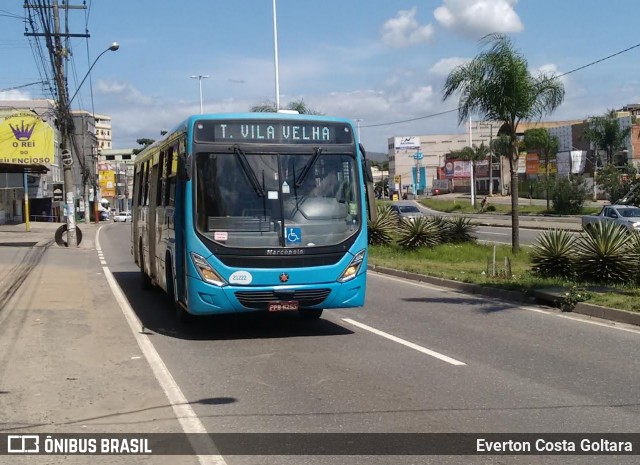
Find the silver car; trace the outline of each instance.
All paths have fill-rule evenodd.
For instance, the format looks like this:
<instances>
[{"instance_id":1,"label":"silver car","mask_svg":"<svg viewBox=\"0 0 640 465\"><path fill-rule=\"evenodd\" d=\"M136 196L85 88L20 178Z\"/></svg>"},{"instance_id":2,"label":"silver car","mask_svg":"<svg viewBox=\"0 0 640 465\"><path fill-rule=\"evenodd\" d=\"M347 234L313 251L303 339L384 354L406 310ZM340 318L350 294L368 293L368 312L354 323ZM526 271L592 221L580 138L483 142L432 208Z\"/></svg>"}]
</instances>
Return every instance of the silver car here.
<instances>
[{"instance_id":1,"label":"silver car","mask_svg":"<svg viewBox=\"0 0 640 465\"><path fill-rule=\"evenodd\" d=\"M403 204L394 204L389 208L398 216L399 220L406 219L412 222L416 218L424 216L423 212L415 205Z\"/></svg>"}]
</instances>

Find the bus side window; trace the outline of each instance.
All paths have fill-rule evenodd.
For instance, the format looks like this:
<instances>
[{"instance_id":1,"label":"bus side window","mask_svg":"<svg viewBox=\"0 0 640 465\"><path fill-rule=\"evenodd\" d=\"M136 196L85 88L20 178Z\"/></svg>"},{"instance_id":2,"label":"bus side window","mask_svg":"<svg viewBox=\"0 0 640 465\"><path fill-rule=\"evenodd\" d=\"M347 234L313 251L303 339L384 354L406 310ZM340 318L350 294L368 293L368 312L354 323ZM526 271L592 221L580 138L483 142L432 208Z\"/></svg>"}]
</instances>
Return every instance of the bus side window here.
<instances>
[{"instance_id":1,"label":"bus side window","mask_svg":"<svg viewBox=\"0 0 640 465\"><path fill-rule=\"evenodd\" d=\"M166 152L162 150L160 153L158 166L157 170L156 189L156 206L160 206L163 205L163 193L164 171L164 163Z\"/></svg>"},{"instance_id":2,"label":"bus side window","mask_svg":"<svg viewBox=\"0 0 640 465\"><path fill-rule=\"evenodd\" d=\"M144 207L149 205L150 176L150 161L147 161L144 165L144 194L143 203Z\"/></svg>"},{"instance_id":3,"label":"bus side window","mask_svg":"<svg viewBox=\"0 0 640 465\"><path fill-rule=\"evenodd\" d=\"M164 191L164 206L173 206L174 204L171 191L171 184L173 183L175 191L175 173L172 172L173 163L173 159L176 153L175 146L169 148L165 161L165 168Z\"/></svg>"}]
</instances>

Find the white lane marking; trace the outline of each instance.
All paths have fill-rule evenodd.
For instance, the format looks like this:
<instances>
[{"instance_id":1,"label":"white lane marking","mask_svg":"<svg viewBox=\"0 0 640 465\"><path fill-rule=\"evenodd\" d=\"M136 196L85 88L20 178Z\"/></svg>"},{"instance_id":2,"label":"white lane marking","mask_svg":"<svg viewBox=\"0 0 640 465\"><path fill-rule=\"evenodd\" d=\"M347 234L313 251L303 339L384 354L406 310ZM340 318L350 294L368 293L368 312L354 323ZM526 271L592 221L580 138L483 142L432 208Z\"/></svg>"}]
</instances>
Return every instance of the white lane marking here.
<instances>
[{"instance_id":1,"label":"white lane marking","mask_svg":"<svg viewBox=\"0 0 640 465\"><path fill-rule=\"evenodd\" d=\"M489 231L482 231L483 234L492 235L494 235L507 236L511 234L507 233L493 232Z\"/></svg>"},{"instance_id":2,"label":"white lane marking","mask_svg":"<svg viewBox=\"0 0 640 465\"><path fill-rule=\"evenodd\" d=\"M598 321L593 321L584 318L589 316L584 314L583 317L569 315L541 309L529 307L518 307L532 312L533 312L546 314L560 318L562 318L593 325L638 334L640 334L640 329L637 329L628 327L616 326L624 323L614 322L609 323Z\"/></svg>"},{"instance_id":3,"label":"white lane marking","mask_svg":"<svg viewBox=\"0 0 640 465\"><path fill-rule=\"evenodd\" d=\"M350 324L388 339L415 350L456 366L465 366L465 363L452 358L403 339L356 321L347 318L343 318L342 321Z\"/></svg>"},{"instance_id":4,"label":"white lane marking","mask_svg":"<svg viewBox=\"0 0 640 465\"><path fill-rule=\"evenodd\" d=\"M103 271L113 293L143 354L150 366L157 380L164 392L185 434L196 433L206 434L207 430L193 410L176 382L146 334L139 332L142 325L108 267L103 267ZM226 461L219 455L197 455L200 465L226 465ZM96 247L100 250L99 236L101 226L96 233ZM215 448L212 440L208 439L209 443L205 444L210 448Z\"/></svg>"},{"instance_id":5,"label":"white lane marking","mask_svg":"<svg viewBox=\"0 0 640 465\"><path fill-rule=\"evenodd\" d=\"M518 306L518 302L512 302L515 308L556 317L594 325L622 331L640 334L640 329L622 326L618 326L624 323L612 322L610 323L585 319L586 315L582 317L569 315L552 311L546 310L542 308L536 308L528 306ZM366 272L382 279L386 279L395 281L410 285L441 292L457 294L465 291L459 291L445 287L440 287L436 285L432 285L425 283L403 279L370 270ZM478 294L466 293L484 301L490 301L494 300ZM506 300L496 299L505 302Z\"/></svg>"}]
</instances>

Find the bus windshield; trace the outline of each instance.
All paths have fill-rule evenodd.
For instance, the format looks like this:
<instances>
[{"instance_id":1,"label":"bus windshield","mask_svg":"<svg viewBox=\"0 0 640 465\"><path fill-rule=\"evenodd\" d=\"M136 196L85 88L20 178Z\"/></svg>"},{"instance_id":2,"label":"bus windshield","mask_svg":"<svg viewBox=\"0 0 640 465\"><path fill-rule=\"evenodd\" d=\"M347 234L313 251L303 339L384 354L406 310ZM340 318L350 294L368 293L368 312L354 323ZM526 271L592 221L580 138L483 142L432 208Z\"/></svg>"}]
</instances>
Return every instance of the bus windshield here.
<instances>
[{"instance_id":1,"label":"bus windshield","mask_svg":"<svg viewBox=\"0 0 640 465\"><path fill-rule=\"evenodd\" d=\"M359 231L362 222L355 153L333 151L329 153L318 147L300 147L284 152L271 152L244 150L234 145L230 150L197 153L195 157L196 206L195 211L196 227L200 233L224 246L239 248L274 247L307 247L337 245Z\"/></svg>"}]
</instances>

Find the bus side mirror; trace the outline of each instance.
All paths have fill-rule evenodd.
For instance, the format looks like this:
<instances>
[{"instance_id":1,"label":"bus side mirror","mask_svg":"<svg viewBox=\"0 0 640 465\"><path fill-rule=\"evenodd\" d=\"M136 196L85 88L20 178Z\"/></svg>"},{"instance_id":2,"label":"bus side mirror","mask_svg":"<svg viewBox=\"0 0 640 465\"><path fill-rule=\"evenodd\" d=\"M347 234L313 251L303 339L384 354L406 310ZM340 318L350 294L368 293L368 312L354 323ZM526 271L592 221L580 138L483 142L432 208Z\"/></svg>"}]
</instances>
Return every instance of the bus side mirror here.
<instances>
[{"instance_id":1,"label":"bus side mirror","mask_svg":"<svg viewBox=\"0 0 640 465\"><path fill-rule=\"evenodd\" d=\"M375 221L377 217L377 209L375 200L374 183L371 167L371 163L370 160L366 159L366 152L362 144L359 144L359 148L362 154L363 158L362 166L365 180L366 208L369 221Z\"/></svg>"}]
</instances>

